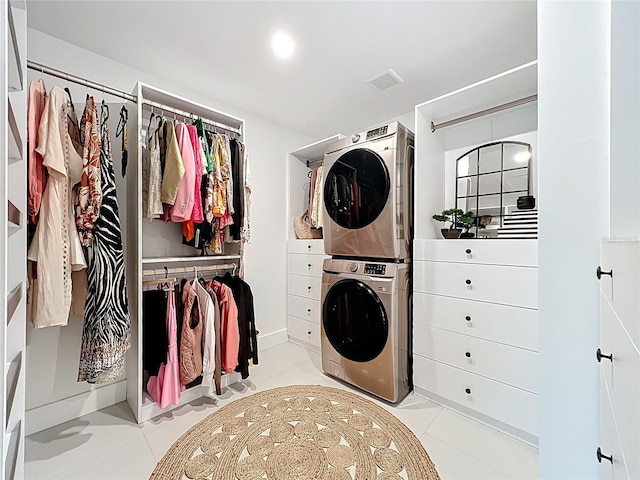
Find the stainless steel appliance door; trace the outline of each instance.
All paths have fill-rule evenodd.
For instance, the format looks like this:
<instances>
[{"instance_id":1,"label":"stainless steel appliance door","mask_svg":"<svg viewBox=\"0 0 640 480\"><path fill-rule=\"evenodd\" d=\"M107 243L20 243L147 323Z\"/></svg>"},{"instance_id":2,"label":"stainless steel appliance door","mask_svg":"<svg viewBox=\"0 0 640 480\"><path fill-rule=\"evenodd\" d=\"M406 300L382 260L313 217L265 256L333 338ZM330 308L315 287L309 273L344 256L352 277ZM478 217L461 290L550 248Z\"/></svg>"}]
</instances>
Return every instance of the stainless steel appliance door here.
<instances>
[{"instance_id":1,"label":"stainless steel appliance door","mask_svg":"<svg viewBox=\"0 0 640 480\"><path fill-rule=\"evenodd\" d=\"M328 290L324 299L322 316L325 335L333 347L342 357L355 362L368 362L378 357L387 343L389 336L389 321L383 304L379 297L373 289L359 280L346 279L333 284Z\"/></svg>"}]
</instances>

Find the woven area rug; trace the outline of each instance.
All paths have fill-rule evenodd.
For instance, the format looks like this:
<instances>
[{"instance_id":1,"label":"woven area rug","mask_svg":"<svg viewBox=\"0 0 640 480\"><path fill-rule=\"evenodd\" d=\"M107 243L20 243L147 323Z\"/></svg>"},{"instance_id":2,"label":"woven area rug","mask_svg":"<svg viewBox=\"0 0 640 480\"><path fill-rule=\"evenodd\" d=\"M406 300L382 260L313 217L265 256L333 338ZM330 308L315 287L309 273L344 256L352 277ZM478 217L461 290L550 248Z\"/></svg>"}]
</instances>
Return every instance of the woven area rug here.
<instances>
[{"instance_id":1,"label":"woven area rug","mask_svg":"<svg viewBox=\"0 0 640 480\"><path fill-rule=\"evenodd\" d=\"M181 480L185 478L195 480L402 480L436 480L440 478L425 449L408 427L386 410L361 396L344 390L324 386L300 385L271 389L235 401L223 407L193 427L175 442L155 468L150 480Z\"/></svg>"}]
</instances>

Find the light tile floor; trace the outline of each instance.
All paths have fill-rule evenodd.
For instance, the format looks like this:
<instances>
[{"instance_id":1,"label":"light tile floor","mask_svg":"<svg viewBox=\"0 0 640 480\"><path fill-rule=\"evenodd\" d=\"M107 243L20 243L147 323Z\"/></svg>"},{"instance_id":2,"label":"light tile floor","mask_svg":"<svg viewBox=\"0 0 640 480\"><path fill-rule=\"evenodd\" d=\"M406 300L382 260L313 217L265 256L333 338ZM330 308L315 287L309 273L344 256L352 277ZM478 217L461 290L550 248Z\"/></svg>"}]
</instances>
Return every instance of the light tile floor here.
<instances>
[{"instance_id":1,"label":"light tile floor","mask_svg":"<svg viewBox=\"0 0 640 480\"><path fill-rule=\"evenodd\" d=\"M290 384L319 384L348 389L350 388L322 374L320 355L292 343L285 343L261 352L260 365L252 367L248 380L230 387L219 397L203 398L140 425L136 424L126 403L121 403L27 437L25 457L25 478L29 480L62 479L147 480L154 467L173 443L192 426L222 406L234 400L259 391ZM412 393L397 408L377 401L405 423L423 443L443 479L537 479L538 453L536 448L516 440L467 417L435 404Z\"/></svg>"}]
</instances>

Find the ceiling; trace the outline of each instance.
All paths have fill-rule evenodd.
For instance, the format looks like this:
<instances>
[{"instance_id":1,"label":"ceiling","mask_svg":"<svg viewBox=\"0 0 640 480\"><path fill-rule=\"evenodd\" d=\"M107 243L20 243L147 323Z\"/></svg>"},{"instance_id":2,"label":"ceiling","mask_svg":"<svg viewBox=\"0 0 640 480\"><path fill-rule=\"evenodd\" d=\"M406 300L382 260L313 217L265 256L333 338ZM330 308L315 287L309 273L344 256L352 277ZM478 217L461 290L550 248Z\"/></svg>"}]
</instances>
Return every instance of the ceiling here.
<instances>
[{"instance_id":1,"label":"ceiling","mask_svg":"<svg viewBox=\"0 0 640 480\"><path fill-rule=\"evenodd\" d=\"M347 134L412 110L416 104L535 59L536 55L536 1L338 1L155 1L84 1L28 0L28 23L31 27L104 56L207 95L224 99L228 103L317 138L340 132ZM270 52L270 36L279 29L289 32L297 42L293 59L284 62ZM381 92L365 81L388 68L396 72L406 81Z\"/></svg>"}]
</instances>

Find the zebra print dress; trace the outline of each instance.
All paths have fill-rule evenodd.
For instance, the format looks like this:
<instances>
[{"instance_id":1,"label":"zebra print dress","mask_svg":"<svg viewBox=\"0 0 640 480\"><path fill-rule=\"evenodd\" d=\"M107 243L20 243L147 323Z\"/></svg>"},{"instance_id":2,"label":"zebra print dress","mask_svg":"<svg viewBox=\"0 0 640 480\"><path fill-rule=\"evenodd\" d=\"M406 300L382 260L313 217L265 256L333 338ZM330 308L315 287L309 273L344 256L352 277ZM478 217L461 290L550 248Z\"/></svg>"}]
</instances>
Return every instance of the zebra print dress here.
<instances>
[{"instance_id":1,"label":"zebra print dress","mask_svg":"<svg viewBox=\"0 0 640 480\"><path fill-rule=\"evenodd\" d=\"M131 328L126 287L124 259L113 163L111 152L111 142L106 120L101 118L101 143L100 160L101 182L103 196L99 215L94 225L94 237L92 245L87 251L88 273L82 344L79 367L78 381L86 381L90 383L101 383L117 379L124 373L125 353L130 345L130 334Z\"/></svg>"}]
</instances>

